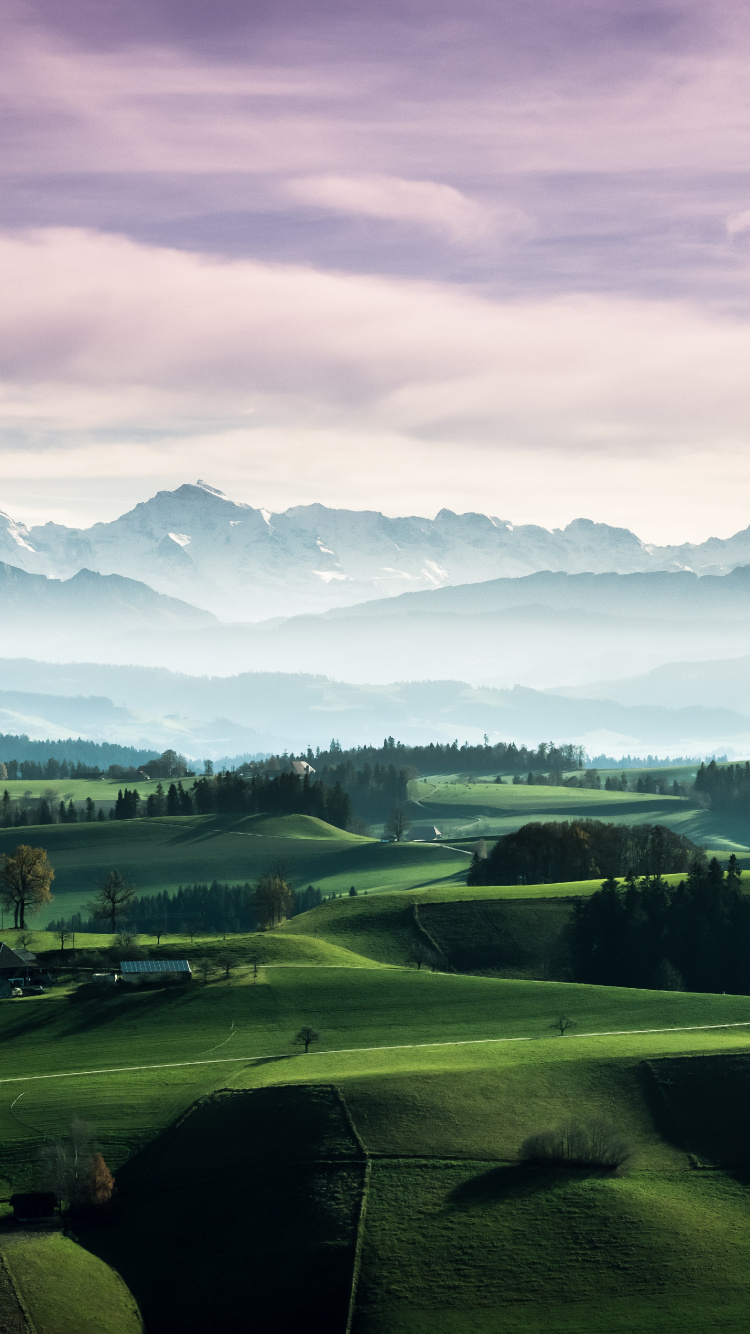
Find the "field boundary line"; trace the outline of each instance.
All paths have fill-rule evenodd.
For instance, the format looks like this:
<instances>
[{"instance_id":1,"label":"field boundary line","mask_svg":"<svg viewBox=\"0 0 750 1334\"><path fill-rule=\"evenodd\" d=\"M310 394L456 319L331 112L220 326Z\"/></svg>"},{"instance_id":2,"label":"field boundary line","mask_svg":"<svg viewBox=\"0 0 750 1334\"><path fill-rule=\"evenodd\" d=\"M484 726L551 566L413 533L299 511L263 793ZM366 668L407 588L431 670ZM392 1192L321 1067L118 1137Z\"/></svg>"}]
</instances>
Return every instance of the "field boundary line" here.
<instances>
[{"instance_id":1,"label":"field boundary line","mask_svg":"<svg viewBox=\"0 0 750 1334\"><path fill-rule=\"evenodd\" d=\"M0 1078L0 1084L80 1077L90 1075L124 1073L228 1063L247 1063L290 1059L295 1053L286 1052L269 1054L249 1054L241 1056L191 1060L36 1074ZM432 1042L396 1044L378 1046L320 1050L309 1055L313 1058L327 1055L350 1054L361 1054L372 1052L428 1049L468 1045L498 1045L506 1043L553 1041L546 1033L505 1037L447 1040ZM750 1020L711 1024L625 1030L606 1030L565 1035L569 1043L584 1038L596 1038L608 1036L631 1036L750 1028Z\"/></svg>"},{"instance_id":2,"label":"field boundary line","mask_svg":"<svg viewBox=\"0 0 750 1334\"><path fill-rule=\"evenodd\" d=\"M361 1152L364 1165L363 1179L358 1212L349 1299L344 1334L351 1334L354 1319L364 1244L365 1226L372 1167L371 1157L357 1127L343 1092L339 1086L334 1085L343 1112L355 1140Z\"/></svg>"}]
</instances>

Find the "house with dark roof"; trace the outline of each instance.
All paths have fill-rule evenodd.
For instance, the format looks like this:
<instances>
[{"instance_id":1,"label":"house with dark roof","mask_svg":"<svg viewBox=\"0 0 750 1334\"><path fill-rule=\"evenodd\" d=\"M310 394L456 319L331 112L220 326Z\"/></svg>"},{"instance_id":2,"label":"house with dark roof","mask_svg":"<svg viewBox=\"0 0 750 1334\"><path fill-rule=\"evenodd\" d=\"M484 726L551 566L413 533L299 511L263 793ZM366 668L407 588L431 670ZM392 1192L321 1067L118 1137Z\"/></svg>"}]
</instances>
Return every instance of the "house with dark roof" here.
<instances>
[{"instance_id":1,"label":"house with dark roof","mask_svg":"<svg viewBox=\"0 0 750 1334\"><path fill-rule=\"evenodd\" d=\"M40 965L36 955L32 952L21 947L11 948L4 941L0 945L0 980L17 980L23 984L33 983L38 984L48 984L51 979L45 969Z\"/></svg>"}]
</instances>

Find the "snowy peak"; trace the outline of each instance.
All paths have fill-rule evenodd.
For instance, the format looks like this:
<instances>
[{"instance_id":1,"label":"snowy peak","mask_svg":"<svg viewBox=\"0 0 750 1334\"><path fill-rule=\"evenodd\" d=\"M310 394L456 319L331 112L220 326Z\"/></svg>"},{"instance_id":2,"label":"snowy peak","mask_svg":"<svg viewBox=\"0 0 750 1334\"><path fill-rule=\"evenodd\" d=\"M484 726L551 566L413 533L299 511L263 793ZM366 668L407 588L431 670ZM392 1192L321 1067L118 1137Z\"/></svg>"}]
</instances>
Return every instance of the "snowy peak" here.
<instances>
[{"instance_id":1,"label":"snowy peak","mask_svg":"<svg viewBox=\"0 0 750 1334\"><path fill-rule=\"evenodd\" d=\"M528 575L545 570L569 574L691 570L695 572L724 574L737 566L750 564L750 528L726 539L672 547L648 546L629 530L581 518L553 531L531 524L519 525L477 512L458 513L444 507L433 520L418 516L392 517L376 511L336 509L320 504L295 506L279 513L233 500L201 478L157 494L111 522L79 530L49 523L29 529L0 513L0 560L28 572L66 580L84 567L103 575L119 575L146 583L159 592L206 609L227 620L244 621L318 612L397 594Z\"/></svg>"}]
</instances>

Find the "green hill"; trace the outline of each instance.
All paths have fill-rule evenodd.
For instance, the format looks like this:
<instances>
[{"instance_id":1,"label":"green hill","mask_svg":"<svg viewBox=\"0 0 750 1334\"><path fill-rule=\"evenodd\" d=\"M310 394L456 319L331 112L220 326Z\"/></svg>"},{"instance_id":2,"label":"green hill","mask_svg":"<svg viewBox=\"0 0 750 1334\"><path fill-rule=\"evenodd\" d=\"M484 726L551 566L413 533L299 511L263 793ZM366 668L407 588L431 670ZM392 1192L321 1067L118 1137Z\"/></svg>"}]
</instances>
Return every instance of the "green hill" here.
<instances>
[{"instance_id":1,"label":"green hill","mask_svg":"<svg viewBox=\"0 0 750 1334\"><path fill-rule=\"evenodd\" d=\"M414 820L414 834L418 835L435 826L440 828L443 838L494 837L514 831L530 821L597 819L618 824L661 823L687 836L700 845L727 851L747 852L750 841L750 821L708 811L680 797L588 789L487 782L466 782L424 778L410 783L410 812Z\"/></svg>"},{"instance_id":2,"label":"green hill","mask_svg":"<svg viewBox=\"0 0 750 1334\"><path fill-rule=\"evenodd\" d=\"M34 926L84 910L97 882L115 866L144 893L177 889L180 884L223 881L250 882L280 859L286 865L293 887L317 886L324 895L347 893L351 885L369 892L406 888L436 880L464 877L468 859L465 853L451 848L418 844L388 844L346 833L310 816L271 817L193 816L37 826L0 830L0 852L9 852L21 841L44 847L55 870L54 903L33 921Z\"/></svg>"},{"instance_id":3,"label":"green hill","mask_svg":"<svg viewBox=\"0 0 750 1334\"><path fill-rule=\"evenodd\" d=\"M58 1233L47 1235L7 1234L0 1242L0 1254L30 1315L36 1334L140 1334L143 1328L136 1302L117 1272L92 1253L71 1239ZM2 1329L11 1329L4 1322L1 1314Z\"/></svg>"}]
</instances>

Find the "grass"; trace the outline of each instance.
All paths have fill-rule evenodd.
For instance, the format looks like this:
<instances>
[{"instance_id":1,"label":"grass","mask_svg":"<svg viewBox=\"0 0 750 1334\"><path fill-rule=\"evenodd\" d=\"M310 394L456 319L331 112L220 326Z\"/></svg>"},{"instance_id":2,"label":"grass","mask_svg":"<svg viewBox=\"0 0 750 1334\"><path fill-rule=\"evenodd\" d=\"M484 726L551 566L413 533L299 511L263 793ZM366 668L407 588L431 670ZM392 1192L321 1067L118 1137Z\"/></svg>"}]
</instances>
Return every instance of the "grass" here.
<instances>
[{"instance_id":1,"label":"grass","mask_svg":"<svg viewBox=\"0 0 750 1334\"><path fill-rule=\"evenodd\" d=\"M142 1324L136 1303L119 1275L106 1263L68 1237L55 1233L47 1235L26 1235L7 1237L1 1243L2 1254L28 1310L37 1334L140 1334Z\"/></svg>"},{"instance_id":2,"label":"grass","mask_svg":"<svg viewBox=\"0 0 750 1334\"><path fill-rule=\"evenodd\" d=\"M589 789L485 783L448 782L425 778L414 780L410 786L411 800L419 804L411 807L417 835L424 827L439 826L444 838L495 837L514 831L530 821L597 819L618 824L661 823L701 844L725 852L747 852L750 839L750 821L704 810L687 800L677 797Z\"/></svg>"},{"instance_id":3,"label":"grass","mask_svg":"<svg viewBox=\"0 0 750 1334\"><path fill-rule=\"evenodd\" d=\"M343 1331L348 1304L363 1167L361 1151L335 1089L320 1086L265 1089L204 1099L167 1134L136 1156L118 1176L119 1195L110 1227L83 1232L87 1242L121 1271L139 1300L149 1329L166 1332L254 1328L284 1332L300 1329Z\"/></svg>"},{"instance_id":4,"label":"grass","mask_svg":"<svg viewBox=\"0 0 750 1334\"><path fill-rule=\"evenodd\" d=\"M311 866L347 890L354 864L372 892L331 900L271 932L228 939L239 955L263 957L257 981L245 963L231 979L76 1000L61 986L42 997L0 1003L0 1132L0 1169L8 1191L32 1185L39 1144L63 1131L75 1113L93 1124L105 1157L117 1175L121 1203L110 1227L80 1238L128 1281L154 1334L252 1323L261 1328L341 1331L363 1176L360 1143L371 1160L354 1334L563 1334L701 1334L705 1330L746 1331L750 1293L745 1130L750 1103L750 997L631 990L545 981L417 971L403 966L420 923L455 943L458 917L470 944L490 930L523 948L568 910L566 900L598 888L600 881L545 886L469 888L458 882L467 862L448 848L384 844L286 824L192 819L46 828L76 838L101 831L129 846L155 884L175 856L194 868L208 857L242 855L245 868L279 854L290 858L302 882L321 883ZM627 1172L608 1174L520 1168L515 1157L525 1135L573 1116L611 1119L637 1148ZM225 949L223 938L166 938L159 952L195 956ZM72 882L95 845L60 841ZM291 1043L303 1023L321 1035L307 1055ZM550 1028L560 1011L576 1022L563 1038ZM182 881L234 876L190 870ZM79 937L77 943L108 946L111 937Z\"/></svg>"},{"instance_id":5,"label":"grass","mask_svg":"<svg viewBox=\"0 0 750 1334\"><path fill-rule=\"evenodd\" d=\"M54 902L33 921L35 925L84 910L99 880L115 866L144 893L177 889L179 884L224 881L240 883L257 878L276 858L285 861L293 887L317 886L324 895L347 893L351 885L369 892L405 888L442 878L449 879L465 875L467 856L450 848L412 844L388 844L351 835L310 817L242 817L194 816L38 826L0 831L0 853L9 852L21 841L45 847L55 871Z\"/></svg>"}]
</instances>

